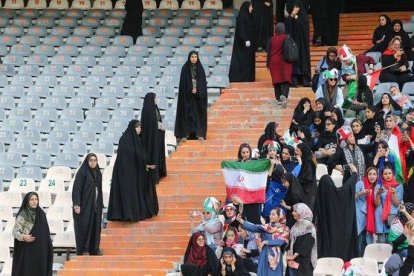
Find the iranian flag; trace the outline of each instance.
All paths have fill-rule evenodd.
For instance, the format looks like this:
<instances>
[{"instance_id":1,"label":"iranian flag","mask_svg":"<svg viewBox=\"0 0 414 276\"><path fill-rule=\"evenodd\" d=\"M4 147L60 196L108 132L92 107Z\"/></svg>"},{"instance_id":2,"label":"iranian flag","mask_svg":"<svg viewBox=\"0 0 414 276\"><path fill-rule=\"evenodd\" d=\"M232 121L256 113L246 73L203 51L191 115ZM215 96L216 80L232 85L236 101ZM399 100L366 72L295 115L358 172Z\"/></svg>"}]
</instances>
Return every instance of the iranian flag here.
<instances>
[{"instance_id":1,"label":"iranian flag","mask_svg":"<svg viewBox=\"0 0 414 276\"><path fill-rule=\"evenodd\" d=\"M256 203L265 203L265 198L266 186L268 174L268 170L270 166L270 161L267 159L262 159L258 160L253 160L246 162L222 161L221 164L226 187L227 198L230 200L232 195L237 195L245 204Z\"/></svg>"}]
</instances>

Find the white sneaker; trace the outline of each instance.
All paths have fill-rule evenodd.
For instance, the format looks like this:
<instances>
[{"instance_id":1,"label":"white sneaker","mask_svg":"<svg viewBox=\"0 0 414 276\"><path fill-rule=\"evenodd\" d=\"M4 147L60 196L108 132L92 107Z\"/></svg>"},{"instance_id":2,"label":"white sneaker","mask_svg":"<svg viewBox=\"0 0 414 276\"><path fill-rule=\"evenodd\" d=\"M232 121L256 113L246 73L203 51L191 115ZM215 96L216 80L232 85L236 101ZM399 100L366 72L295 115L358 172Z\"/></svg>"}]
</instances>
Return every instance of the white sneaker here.
<instances>
[{"instance_id":1,"label":"white sneaker","mask_svg":"<svg viewBox=\"0 0 414 276\"><path fill-rule=\"evenodd\" d=\"M283 96L280 96L281 105L284 110L287 106L287 99L286 97L282 95Z\"/></svg>"}]
</instances>

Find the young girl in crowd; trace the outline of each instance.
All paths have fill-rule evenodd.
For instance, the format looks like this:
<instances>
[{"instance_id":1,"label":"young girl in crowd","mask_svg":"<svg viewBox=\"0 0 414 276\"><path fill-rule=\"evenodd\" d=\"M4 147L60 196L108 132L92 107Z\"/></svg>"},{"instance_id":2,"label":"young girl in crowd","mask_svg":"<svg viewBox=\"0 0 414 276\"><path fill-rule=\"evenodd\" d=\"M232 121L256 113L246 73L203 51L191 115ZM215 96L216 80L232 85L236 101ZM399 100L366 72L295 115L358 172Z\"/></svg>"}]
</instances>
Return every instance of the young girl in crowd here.
<instances>
[{"instance_id":1,"label":"young girl in crowd","mask_svg":"<svg viewBox=\"0 0 414 276\"><path fill-rule=\"evenodd\" d=\"M229 228L228 228L224 235L224 236L223 240L224 244L223 246L218 246L215 252L218 259L219 258L221 257L222 251L224 247L230 247L234 249L237 255L238 255L242 252L243 246L242 244L238 243L239 237L238 232L236 228L231 227Z\"/></svg>"},{"instance_id":2,"label":"young girl in crowd","mask_svg":"<svg viewBox=\"0 0 414 276\"><path fill-rule=\"evenodd\" d=\"M390 94L392 98L392 100L396 102L398 104L402 111L402 113L404 113L409 109L413 107L413 106L409 97L401 92L397 86L392 86L390 89Z\"/></svg>"},{"instance_id":3,"label":"young girl in crowd","mask_svg":"<svg viewBox=\"0 0 414 276\"><path fill-rule=\"evenodd\" d=\"M380 102L376 105L376 109L378 110L379 115L383 117L384 121L387 115L391 115L394 114L398 115L401 114L401 107L393 100L391 95L388 93L384 93L381 97Z\"/></svg>"},{"instance_id":4,"label":"young girl in crowd","mask_svg":"<svg viewBox=\"0 0 414 276\"><path fill-rule=\"evenodd\" d=\"M313 122L310 127L309 130L310 128L311 135L314 141L314 145L316 145L318 141L318 139L321 133L324 131L325 127L325 117L322 111L316 111L314 114Z\"/></svg>"},{"instance_id":5,"label":"young girl in crowd","mask_svg":"<svg viewBox=\"0 0 414 276\"><path fill-rule=\"evenodd\" d=\"M237 255L237 254L233 248L229 247L225 247L222 252L220 260L220 269L218 270L218 274L213 273L210 275L231 276L250 276L249 272L244 265L244 263L241 257Z\"/></svg>"},{"instance_id":6,"label":"young girl in crowd","mask_svg":"<svg viewBox=\"0 0 414 276\"><path fill-rule=\"evenodd\" d=\"M332 118L327 118L325 121L325 131L320 134L318 138L318 141L315 147L315 155L319 162L327 164L326 163L328 158L333 155L336 151L337 141L336 130L336 124L337 122Z\"/></svg>"}]
</instances>

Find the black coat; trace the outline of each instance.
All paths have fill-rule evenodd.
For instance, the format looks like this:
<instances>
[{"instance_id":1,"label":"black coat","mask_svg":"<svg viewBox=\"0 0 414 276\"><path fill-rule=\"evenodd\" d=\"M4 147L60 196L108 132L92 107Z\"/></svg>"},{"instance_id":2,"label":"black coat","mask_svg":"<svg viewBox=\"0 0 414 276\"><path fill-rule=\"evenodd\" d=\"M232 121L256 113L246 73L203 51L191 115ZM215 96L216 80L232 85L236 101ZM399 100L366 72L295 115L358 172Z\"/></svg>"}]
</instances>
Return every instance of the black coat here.
<instances>
[{"instance_id":1,"label":"black coat","mask_svg":"<svg viewBox=\"0 0 414 276\"><path fill-rule=\"evenodd\" d=\"M12 276L52 276L53 254L53 248L48 224L45 212L38 206L36 209L36 213L35 222L29 234L35 238L33 242L25 242L14 239L14 248L12 270ZM17 217L28 205L29 200L32 195L38 193L32 192L26 194L25 198L23 200L21 207L16 216Z\"/></svg>"},{"instance_id":2,"label":"black coat","mask_svg":"<svg viewBox=\"0 0 414 276\"><path fill-rule=\"evenodd\" d=\"M196 76L197 88L196 86L197 94L192 94L193 85L191 71L191 63L190 58L192 54L198 54L194 51L190 51L187 62L183 66L181 71L180 78L175 127L175 137L180 138L193 136L206 138L207 130L207 111L208 101L206 75L204 69L198 57L196 65Z\"/></svg>"},{"instance_id":3,"label":"black coat","mask_svg":"<svg viewBox=\"0 0 414 276\"><path fill-rule=\"evenodd\" d=\"M255 37L255 50L259 47L266 49L269 40L273 34L273 2L269 0L252 0L253 9L252 13L254 29ZM266 2L270 3L270 6L265 5L265 1Z\"/></svg>"},{"instance_id":4,"label":"black coat","mask_svg":"<svg viewBox=\"0 0 414 276\"><path fill-rule=\"evenodd\" d=\"M89 168L88 161L95 154L88 154L78 171L75 177L72 195L73 206L80 206L80 214L76 214L73 210L74 225L77 253L81 254L86 250L91 254L95 254L99 253L102 213L103 204L102 181L102 175L98 165L94 172Z\"/></svg>"},{"instance_id":5,"label":"black coat","mask_svg":"<svg viewBox=\"0 0 414 276\"><path fill-rule=\"evenodd\" d=\"M297 179L293 174L289 173L285 173L283 177L283 178L289 182L289 187L285 195L284 199L283 199L286 205L291 206L293 207L295 204L304 202L305 194L302 187L299 183ZM295 224L295 220L293 217L291 210L287 210L286 215L286 225L290 228Z\"/></svg>"},{"instance_id":6,"label":"black coat","mask_svg":"<svg viewBox=\"0 0 414 276\"><path fill-rule=\"evenodd\" d=\"M146 150L147 155L149 159L148 162L151 164L156 165L156 167L151 173L152 176L155 183L158 183L160 178L165 177L167 174L166 168L165 147L165 130L158 129L159 123L162 123L161 115L157 106L155 103L155 93L147 93L144 100L141 116L142 129L141 134L142 142Z\"/></svg>"},{"instance_id":7,"label":"black coat","mask_svg":"<svg viewBox=\"0 0 414 276\"><path fill-rule=\"evenodd\" d=\"M316 193L317 188L316 177L316 165L313 163L311 150L308 145L304 143L301 143L296 146L302 151L302 166L299 174L297 178L300 185L301 185L304 192L303 202L312 210L314 204Z\"/></svg>"},{"instance_id":8,"label":"black coat","mask_svg":"<svg viewBox=\"0 0 414 276\"><path fill-rule=\"evenodd\" d=\"M320 148L324 148L326 145L331 144L337 144L337 138L336 133L335 131L331 132L326 131L322 132L318 139L318 141L315 147L316 151L317 150Z\"/></svg>"},{"instance_id":9,"label":"black coat","mask_svg":"<svg viewBox=\"0 0 414 276\"><path fill-rule=\"evenodd\" d=\"M372 43L375 45L366 52L383 52L387 48L390 41L394 36L390 18L386 15L383 14L379 16L381 16L385 17L387 22L386 21L386 25L382 26L381 25L376 28L373 34L372 41ZM381 40L383 41L379 42L377 42Z\"/></svg>"},{"instance_id":10,"label":"black coat","mask_svg":"<svg viewBox=\"0 0 414 276\"><path fill-rule=\"evenodd\" d=\"M357 177L356 173L352 173L348 180L344 183L342 187L337 188L329 175L323 175L319 182L318 191L315 206L315 227L319 230L317 231L318 253L318 258L325 257L337 257L346 261L358 256L357 255L358 236L357 233L355 207L355 185L357 181Z\"/></svg>"},{"instance_id":11,"label":"black coat","mask_svg":"<svg viewBox=\"0 0 414 276\"><path fill-rule=\"evenodd\" d=\"M154 183L150 174L145 168L148 163L148 159L140 137L136 133L134 125L139 121L133 119L129 124L127 130L124 132L119 141L117 157L114 166L112 178L110 196L107 216L108 220L128 221L140 221L149 218L158 213L158 202Z\"/></svg>"},{"instance_id":12,"label":"black coat","mask_svg":"<svg viewBox=\"0 0 414 276\"><path fill-rule=\"evenodd\" d=\"M253 43L254 41L254 31L253 20L251 15L249 11L250 2L246 1L242 5L239 12L237 17L233 48L230 67L229 72L229 78L230 82L253 82L255 79L255 52ZM246 45L246 41L250 41L251 44L249 48Z\"/></svg>"},{"instance_id":13,"label":"black coat","mask_svg":"<svg viewBox=\"0 0 414 276\"><path fill-rule=\"evenodd\" d=\"M297 44L299 51L299 60L293 63L293 75L302 75L310 80L310 56L309 33L309 22L305 7L300 1L296 1L300 6L300 10L298 16L296 19L289 15L286 21L286 34L289 34ZM288 1L287 6L287 11L291 12L293 8L293 4L290 3L294 1Z\"/></svg>"},{"instance_id":14,"label":"black coat","mask_svg":"<svg viewBox=\"0 0 414 276\"><path fill-rule=\"evenodd\" d=\"M135 45L135 43L137 39L137 37L142 36L142 20L143 6L142 1L130 0L126 0L125 9L127 12L126 16L123 23L121 31L121 35L125 35L132 36Z\"/></svg>"}]
</instances>

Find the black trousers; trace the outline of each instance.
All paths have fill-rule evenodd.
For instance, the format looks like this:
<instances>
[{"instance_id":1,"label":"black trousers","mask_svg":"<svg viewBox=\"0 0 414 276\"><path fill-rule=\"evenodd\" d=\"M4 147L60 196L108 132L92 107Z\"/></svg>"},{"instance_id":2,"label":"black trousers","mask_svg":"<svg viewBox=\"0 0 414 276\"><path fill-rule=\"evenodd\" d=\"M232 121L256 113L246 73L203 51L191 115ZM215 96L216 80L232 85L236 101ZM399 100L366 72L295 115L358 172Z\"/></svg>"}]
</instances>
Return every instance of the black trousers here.
<instances>
[{"instance_id":1,"label":"black trousers","mask_svg":"<svg viewBox=\"0 0 414 276\"><path fill-rule=\"evenodd\" d=\"M286 97L286 99L288 98L290 86L289 83L285 82L287 83L280 83L274 84L274 91L276 100L280 101L280 96L282 96L282 95Z\"/></svg>"},{"instance_id":2,"label":"black trousers","mask_svg":"<svg viewBox=\"0 0 414 276\"><path fill-rule=\"evenodd\" d=\"M414 77L410 76L411 75L407 72L408 73L393 73L385 71L382 71L379 77L380 82L394 82L398 83L400 91L401 91L403 87L406 82L414 81Z\"/></svg>"}]
</instances>

